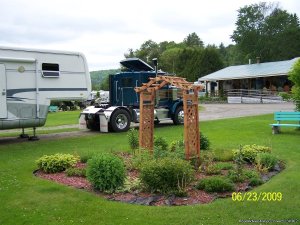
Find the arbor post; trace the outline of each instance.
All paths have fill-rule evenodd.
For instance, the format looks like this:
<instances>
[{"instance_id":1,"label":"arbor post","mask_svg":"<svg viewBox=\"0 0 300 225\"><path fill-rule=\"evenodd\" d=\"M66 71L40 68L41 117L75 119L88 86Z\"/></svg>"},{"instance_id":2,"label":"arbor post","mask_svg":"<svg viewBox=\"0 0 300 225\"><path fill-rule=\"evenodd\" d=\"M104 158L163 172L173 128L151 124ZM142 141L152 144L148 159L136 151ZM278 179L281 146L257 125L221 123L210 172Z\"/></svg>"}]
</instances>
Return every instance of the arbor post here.
<instances>
[{"instance_id":1,"label":"arbor post","mask_svg":"<svg viewBox=\"0 0 300 225\"><path fill-rule=\"evenodd\" d=\"M183 94L184 117L184 134L185 152L185 156L187 160L195 159L197 161L194 163L199 164L200 156L200 145L199 126L199 122L198 101L198 92L197 88L195 88L190 91L185 90Z\"/></svg>"},{"instance_id":2,"label":"arbor post","mask_svg":"<svg viewBox=\"0 0 300 225\"><path fill-rule=\"evenodd\" d=\"M153 145L154 137L153 139L154 119L154 108L155 90L153 89L149 89L140 92L140 115L139 136L139 146L142 148L147 149L151 152L153 152Z\"/></svg>"}]
</instances>

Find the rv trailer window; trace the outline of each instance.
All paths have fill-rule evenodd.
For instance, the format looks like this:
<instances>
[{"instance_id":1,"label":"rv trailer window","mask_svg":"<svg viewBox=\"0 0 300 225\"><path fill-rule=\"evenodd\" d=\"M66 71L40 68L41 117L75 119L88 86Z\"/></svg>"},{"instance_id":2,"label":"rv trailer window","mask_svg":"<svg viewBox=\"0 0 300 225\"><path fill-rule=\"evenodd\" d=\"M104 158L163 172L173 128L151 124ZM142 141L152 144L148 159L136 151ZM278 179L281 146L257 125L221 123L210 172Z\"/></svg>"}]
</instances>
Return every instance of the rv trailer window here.
<instances>
[{"instance_id":1,"label":"rv trailer window","mask_svg":"<svg viewBox=\"0 0 300 225\"><path fill-rule=\"evenodd\" d=\"M59 64L43 63L42 64L42 76L45 77L59 77Z\"/></svg>"}]
</instances>

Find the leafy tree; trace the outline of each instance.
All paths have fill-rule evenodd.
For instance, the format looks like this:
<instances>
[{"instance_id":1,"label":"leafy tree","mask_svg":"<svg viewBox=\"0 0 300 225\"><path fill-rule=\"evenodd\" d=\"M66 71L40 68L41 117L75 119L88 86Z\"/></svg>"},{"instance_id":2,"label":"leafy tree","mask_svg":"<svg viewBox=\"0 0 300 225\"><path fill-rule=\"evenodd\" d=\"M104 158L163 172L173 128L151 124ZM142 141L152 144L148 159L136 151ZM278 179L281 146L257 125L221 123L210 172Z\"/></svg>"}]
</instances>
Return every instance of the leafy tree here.
<instances>
[{"instance_id":1,"label":"leafy tree","mask_svg":"<svg viewBox=\"0 0 300 225\"><path fill-rule=\"evenodd\" d=\"M106 76L102 81L100 85L100 90L109 91L109 76Z\"/></svg>"},{"instance_id":2,"label":"leafy tree","mask_svg":"<svg viewBox=\"0 0 300 225\"><path fill-rule=\"evenodd\" d=\"M179 52L178 61L176 68L177 73L181 76L187 78L188 81L196 81L198 78L223 68L223 63L220 56L219 52L215 46L209 46L204 49L194 48L185 48Z\"/></svg>"},{"instance_id":3,"label":"leafy tree","mask_svg":"<svg viewBox=\"0 0 300 225\"><path fill-rule=\"evenodd\" d=\"M160 64L160 68L164 71L169 71L167 72L175 74L177 73L177 69L176 65L178 65L179 60L179 56L181 49L181 48L176 47L165 50L163 53L162 53L159 59L160 59L159 64Z\"/></svg>"},{"instance_id":4,"label":"leafy tree","mask_svg":"<svg viewBox=\"0 0 300 225\"><path fill-rule=\"evenodd\" d=\"M265 2L261 2L261 3L243 7L238 10L239 14L238 13L238 18L236 24L236 30L234 30L232 37L231 35L232 40L236 42L239 49L242 52L246 55L247 53L252 59L258 56L262 58L263 40L263 32L264 22L266 15L270 10L272 6L267 5Z\"/></svg>"},{"instance_id":5,"label":"leafy tree","mask_svg":"<svg viewBox=\"0 0 300 225\"><path fill-rule=\"evenodd\" d=\"M158 58L159 56L159 45L155 42L151 40L148 40L141 45L140 49L135 51L135 55L136 57L141 59L146 62L151 64L153 58Z\"/></svg>"},{"instance_id":6,"label":"leafy tree","mask_svg":"<svg viewBox=\"0 0 300 225\"><path fill-rule=\"evenodd\" d=\"M239 65L247 63L249 58L243 54L238 49L236 45L229 44L226 48L223 43L221 43L218 48L221 60L222 60L223 64L225 67L233 65Z\"/></svg>"},{"instance_id":7,"label":"leafy tree","mask_svg":"<svg viewBox=\"0 0 300 225\"><path fill-rule=\"evenodd\" d=\"M183 44L187 47L198 47L202 48L204 47L204 43L203 42L195 32L194 32L190 34L183 40Z\"/></svg>"},{"instance_id":8,"label":"leafy tree","mask_svg":"<svg viewBox=\"0 0 300 225\"><path fill-rule=\"evenodd\" d=\"M226 48L223 43L222 41L221 44L219 46L219 52L221 57L224 62L227 55L227 51Z\"/></svg>"},{"instance_id":9,"label":"leafy tree","mask_svg":"<svg viewBox=\"0 0 300 225\"><path fill-rule=\"evenodd\" d=\"M264 29L265 39L265 53L268 58L273 61L276 61L284 59L289 59L299 55L300 45L300 33L299 20L296 14L288 14L287 11L279 9L274 9L270 16L265 19L266 23Z\"/></svg>"},{"instance_id":10,"label":"leafy tree","mask_svg":"<svg viewBox=\"0 0 300 225\"><path fill-rule=\"evenodd\" d=\"M199 73L200 59L202 53L202 49L196 48L187 47L180 50L178 57L177 63L175 66L176 74L183 77L187 78L188 81L195 81L197 78Z\"/></svg>"},{"instance_id":11,"label":"leafy tree","mask_svg":"<svg viewBox=\"0 0 300 225\"><path fill-rule=\"evenodd\" d=\"M261 3L243 7L238 10L238 16L235 29L231 37L237 44L238 49L244 56L254 59L252 58L260 57L264 61L272 61L288 59L298 56L300 49L299 39L300 37L300 29L298 17L294 14L290 14L285 10L280 9L278 6L272 3L261 2Z\"/></svg>"},{"instance_id":12,"label":"leafy tree","mask_svg":"<svg viewBox=\"0 0 300 225\"><path fill-rule=\"evenodd\" d=\"M174 48L178 48L180 44L177 44L173 41L167 42L169 41L164 41L160 43L159 44L159 54L161 55L164 51Z\"/></svg>"},{"instance_id":13,"label":"leafy tree","mask_svg":"<svg viewBox=\"0 0 300 225\"><path fill-rule=\"evenodd\" d=\"M201 77L205 75L209 74L218 70L222 69L224 65L219 53L216 47L214 46L207 46L203 51L201 56L199 72L198 77Z\"/></svg>"},{"instance_id":14,"label":"leafy tree","mask_svg":"<svg viewBox=\"0 0 300 225\"><path fill-rule=\"evenodd\" d=\"M163 41L158 44L151 40L144 42L139 49L135 50L129 49L127 53L124 54L125 57L135 57L139 58L152 65L152 58L159 58L159 69L171 73L187 78L187 80L191 81L195 81L201 76L217 70L223 67L223 64L219 53L216 46L208 46L206 50L203 43L195 32L190 34L180 43L176 43L173 41Z\"/></svg>"},{"instance_id":15,"label":"leafy tree","mask_svg":"<svg viewBox=\"0 0 300 225\"><path fill-rule=\"evenodd\" d=\"M292 89L293 98L296 105L296 110L300 112L300 59L296 61L296 62L293 66L292 70L289 72L288 76L290 80L294 83L294 85Z\"/></svg>"},{"instance_id":16,"label":"leafy tree","mask_svg":"<svg viewBox=\"0 0 300 225\"><path fill-rule=\"evenodd\" d=\"M107 70L91 71L90 74L91 76L92 90L107 90L109 89L109 85L108 83L109 81L108 76L111 74L115 74L121 71L119 70L121 69L110 69L112 70Z\"/></svg>"},{"instance_id":17,"label":"leafy tree","mask_svg":"<svg viewBox=\"0 0 300 225\"><path fill-rule=\"evenodd\" d=\"M160 58L164 52L174 48L182 48L183 44L182 43L178 44L173 41L167 42L169 41L164 41L158 44L157 43L152 41L153 40L148 40L142 44L140 48L134 51L133 50L132 48L129 48L127 53L124 54L125 58L130 58L135 57L139 58L148 63L152 66L152 59L155 58ZM165 70L164 65L162 68ZM160 66L162 65L160 60Z\"/></svg>"}]
</instances>

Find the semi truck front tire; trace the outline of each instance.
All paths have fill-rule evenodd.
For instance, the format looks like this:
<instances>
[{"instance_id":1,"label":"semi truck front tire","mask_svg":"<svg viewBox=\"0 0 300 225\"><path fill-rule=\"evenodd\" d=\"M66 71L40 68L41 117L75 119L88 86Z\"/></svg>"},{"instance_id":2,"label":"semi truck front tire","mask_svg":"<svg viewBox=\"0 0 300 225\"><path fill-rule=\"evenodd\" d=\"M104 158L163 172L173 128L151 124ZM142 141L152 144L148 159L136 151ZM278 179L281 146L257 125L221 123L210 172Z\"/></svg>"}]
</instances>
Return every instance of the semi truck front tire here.
<instances>
[{"instance_id":1,"label":"semi truck front tire","mask_svg":"<svg viewBox=\"0 0 300 225\"><path fill-rule=\"evenodd\" d=\"M112 116L110 122L111 127L114 132L124 132L129 130L130 126L131 119L130 118L130 114L124 109L119 109L115 111Z\"/></svg>"},{"instance_id":2,"label":"semi truck front tire","mask_svg":"<svg viewBox=\"0 0 300 225\"><path fill-rule=\"evenodd\" d=\"M184 115L183 106L181 105L177 107L175 111L173 119L173 123L176 125L184 124Z\"/></svg>"}]
</instances>

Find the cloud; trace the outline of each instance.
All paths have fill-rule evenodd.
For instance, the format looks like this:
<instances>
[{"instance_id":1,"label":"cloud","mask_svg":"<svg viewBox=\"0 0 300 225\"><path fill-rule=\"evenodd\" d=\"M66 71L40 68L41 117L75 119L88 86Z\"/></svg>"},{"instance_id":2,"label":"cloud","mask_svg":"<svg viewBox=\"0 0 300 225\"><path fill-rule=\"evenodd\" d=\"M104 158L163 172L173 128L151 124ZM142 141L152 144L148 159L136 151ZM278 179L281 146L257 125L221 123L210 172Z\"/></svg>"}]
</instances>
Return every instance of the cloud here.
<instances>
[{"instance_id":1,"label":"cloud","mask_svg":"<svg viewBox=\"0 0 300 225\"><path fill-rule=\"evenodd\" d=\"M230 35L232 34L237 16L237 10L245 5L257 3L257 0L238 0L222 1L218 0L202 1L193 0L177 1L168 1L154 0L150 1L134 0L113 0L109 1L83 0L12 0L8 1L2 1L0 9L0 45L61 50L78 51L83 52L86 56L91 70L117 68L120 61L129 48L136 49L145 41L150 39L156 42L167 41L181 42L189 33L196 32L205 44L214 44L218 45L222 42L226 45L231 43ZM300 14L300 1L294 0L285 0L280 3L283 9Z\"/></svg>"}]
</instances>

